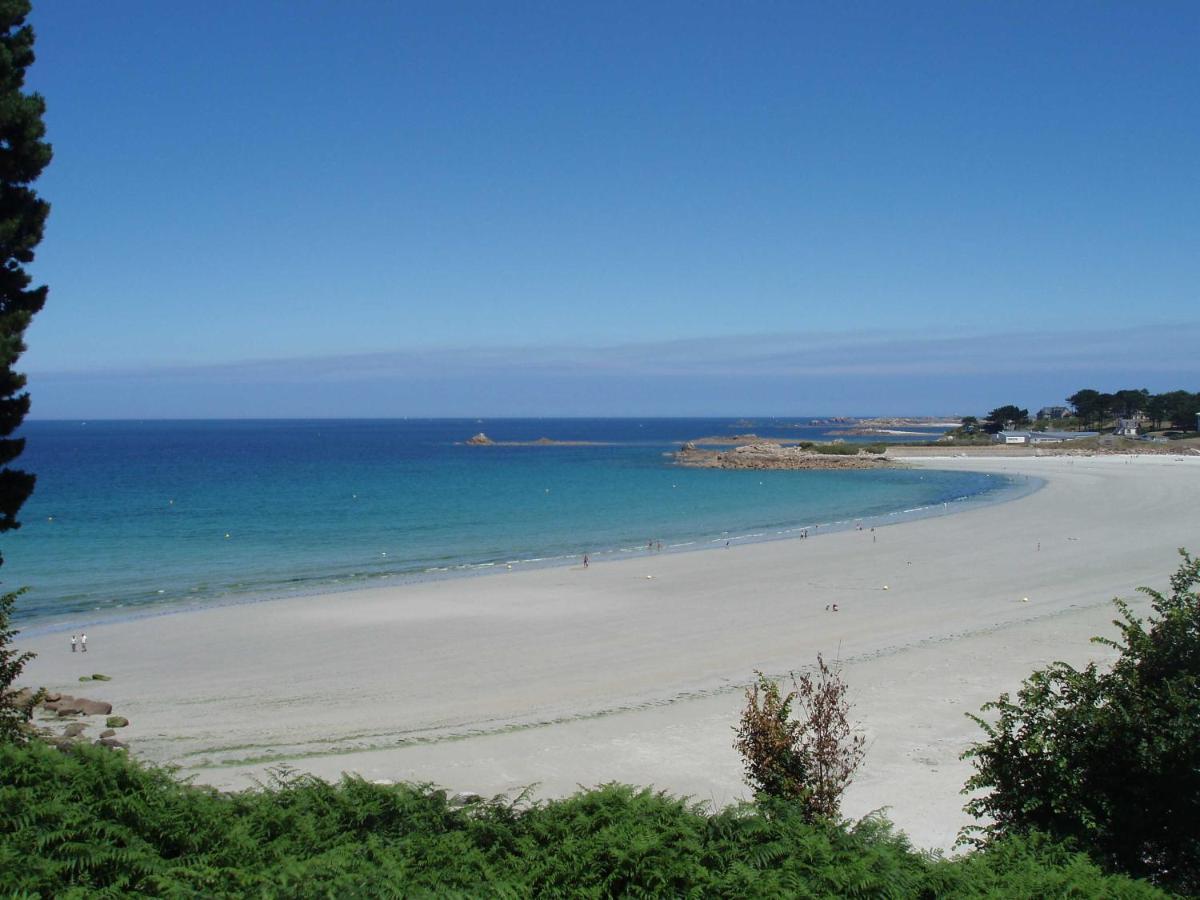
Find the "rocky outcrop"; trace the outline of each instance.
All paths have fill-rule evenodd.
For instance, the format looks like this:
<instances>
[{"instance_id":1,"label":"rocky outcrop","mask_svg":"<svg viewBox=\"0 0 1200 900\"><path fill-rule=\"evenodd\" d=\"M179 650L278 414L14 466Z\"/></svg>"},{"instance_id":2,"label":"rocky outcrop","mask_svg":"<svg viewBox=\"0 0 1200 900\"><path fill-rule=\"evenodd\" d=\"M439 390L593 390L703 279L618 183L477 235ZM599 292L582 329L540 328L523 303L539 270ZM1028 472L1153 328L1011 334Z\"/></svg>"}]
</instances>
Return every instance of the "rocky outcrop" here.
<instances>
[{"instance_id":1,"label":"rocky outcrop","mask_svg":"<svg viewBox=\"0 0 1200 900\"><path fill-rule=\"evenodd\" d=\"M775 442L762 441L737 447L729 451L709 451L690 448L686 445L674 457L680 465L694 467L765 470L770 469L801 470L822 469L874 469L896 465L881 454L871 454L864 451L853 453L823 453L796 446L784 446Z\"/></svg>"},{"instance_id":2,"label":"rocky outcrop","mask_svg":"<svg viewBox=\"0 0 1200 900\"><path fill-rule=\"evenodd\" d=\"M106 716L105 727L94 744L117 750L128 750L127 745L116 739L114 728L126 727L130 724L128 719L122 716L112 716L112 703L52 692L37 692L25 687L20 693L27 698L38 697L37 707L57 718ZM65 752L87 739L85 731L91 724L81 721L68 722L60 733L48 727L29 724L28 733ZM105 676L98 675L93 677L100 680L110 680Z\"/></svg>"},{"instance_id":3,"label":"rocky outcrop","mask_svg":"<svg viewBox=\"0 0 1200 900\"><path fill-rule=\"evenodd\" d=\"M462 443L471 446L521 447L566 447L607 446L605 442L562 440L558 440L543 436L531 441L496 441L481 432L468 439Z\"/></svg>"},{"instance_id":4,"label":"rocky outcrop","mask_svg":"<svg viewBox=\"0 0 1200 900\"><path fill-rule=\"evenodd\" d=\"M67 695L59 695L59 699L46 701L42 704L45 709L56 712L59 717L63 717L75 715L109 715L112 710L112 705L106 702L74 697Z\"/></svg>"}]
</instances>

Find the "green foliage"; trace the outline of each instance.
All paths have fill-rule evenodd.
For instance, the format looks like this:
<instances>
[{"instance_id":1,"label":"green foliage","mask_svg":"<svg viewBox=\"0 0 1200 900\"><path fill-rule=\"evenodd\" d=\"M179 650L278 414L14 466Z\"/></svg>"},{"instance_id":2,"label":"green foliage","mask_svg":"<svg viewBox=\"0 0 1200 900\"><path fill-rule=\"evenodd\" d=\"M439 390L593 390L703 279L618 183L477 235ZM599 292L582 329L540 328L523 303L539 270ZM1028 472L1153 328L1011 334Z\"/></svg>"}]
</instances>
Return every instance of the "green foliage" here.
<instances>
[{"instance_id":1,"label":"green foliage","mask_svg":"<svg viewBox=\"0 0 1200 900\"><path fill-rule=\"evenodd\" d=\"M1093 389L1082 389L1067 399L1082 424L1103 427L1105 423L1116 417L1129 417L1141 412L1156 430L1165 422L1173 424L1176 428L1193 429L1200 409L1200 393L1178 390L1153 395L1147 389L1123 389L1111 394L1099 392Z\"/></svg>"},{"instance_id":2,"label":"green foliage","mask_svg":"<svg viewBox=\"0 0 1200 900\"><path fill-rule=\"evenodd\" d=\"M879 442L865 443L861 442L829 443L822 443L804 442L800 445L805 449L809 449L817 453L827 455L857 455L860 451L875 454L882 454L887 450L887 444Z\"/></svg>"},{"instance_id":3,"label":"green foliage","mask_svg":"<svg viewBox=\"0 0 1200 900\"><path fill-rule=\"evenodd\" d=\"M1015 835L994 841L985 850L952 860L941 860L934 863L927 879L927 896L1000 900L1011 898L1118 898L1130 900L1137 898L1156 898L1167 896L1149 883L1106 874L1086 855L1035 832L1027 835Z\"/></svg>"},{"instance_id":4,"label":"green foliage","mask_svg":"<svg viewBox=\"0 0 1200 900\"><path fill-rule=\"evenodd\" d=\"M24 267L34 261L34 249L41 240L49 206L29 187L51 160L51 147L43 140L45 103L39 95L23 91L26 70L33 61L34 31L23 21L31 8L27 0L3 0L0 4L0 468L0 532L18 527L16 515L34 487L33 475L6 467L24 450L24 440L10 437L30 409L25 377L12 369L25 349L24 331L45 302L47 287L29 288L32 280Z\"/></svg>"},{"instance_id":5,"label":"green foliage","mask_svg":"<svg viewBox=\"0 0 1200 900\"><path fill-rule=\"evenodd\" d=\"M995 434L1010 427L1015 428L1021 428L1029 424L1029 411L1011 404L994 409L987 414L984 427L985 431L990 434Z\"/></svg>"},{"instance_id":6,"label":"green foliage","mask_svg":"<svg viewBox=\"0 0 1200 900\"><path fill-rule=\"evenodd\" d=\"M18 653L11 643L17 631L9 625L12 609L19 592L0 595L0 742L23 740L25 735L25 724L31 719L33 707L40 698L40 693L19 692L14 689L14 684L28 661L34 656L30 653Z\"/></svg>"},{"instance_id":7,"label":"green foliage","mask_svg":"<svg viewBox=\"0 0 1200 900\"><path fill-rule=\"evenodd\" d=\"M777 683L758 672L757 679L746 691L746 704L741 717L734 746L742 756L746 780L757 796L792 801L809 820L832 820L838 815L840 798L863 759L864 736L852 734L845 682L818 654L816 672L803 672L798 681L793 677L793 690L783 696ZM793 718L793 705L797 705L797 716Z\"/></svg>"},{"instance_id":8,"label":"green foliage","mask_svg":"<svg viewBox=\"0 0 1200 900\"><path fill-rule=\"evenodd\" d=\"M1184 562L1172 577L1169 595L1145 588L1154 612L1146 622L1137 618L1126 603L1117 599L1119 640L1100 640L1121 654L1110 671L1101 671L1094 663L1080 671L1060 661L1029 676L1014 701L1006 694L983 708L1000 714L994 724L975 716L988 738L966 752L977 769L965 789L987 791L967 804L970 813L993 821L977 832L981 844L1000 836L1039 831L1072 843L1110 869L1152 879L1176 889L1200 893L1200 676L1200 561L1180 550Z\"/></svg>"},{"instance_id":9,"label":"green foliage","mask_svg":"<svg viewBox=\"0 0 1200 900\"><path fill-rule=\"evenodd\" d=\"M1103 874L1085 859L1043 842L1003 843L958 861L935 860L918 853L882 819L869 818L857 823L809 822L797 805L771 800L708 814L697 805L648 790L610 784L561 801L525 806L499 800L454 808L442 792L419 786L376 785L349 776L336 785L283 771L259 790L228 795L179 783L170 774L100 748L80 744L64 753L34 741L27 746L0 745L0 895L87 896L165 895L183 897L615 897L619 896L764 897L1159 897L1153 888Z\"/></svg>"},{"instance_id":10,"label":"green foliage","mask_svg":"<svg viewBox=\"0 0 1200 900\"><path fill-rule=\"evenodd\" d=\"M33 30L23 21L31 8L26 0L0 0L0 533L19 527L16 515L34 487L34 475L7 467L24 450L24 439L10 437L29 411L29 396L24 390L26 378L12 369L25 349L24 333L34 314L44 306L47 287L30 288L31 279L24 267L34 260L34 249L41 240L49 206L28 187L50 161L51 148L44 140L44 103L40 95L23 92L25 70L33 61ZM31 714L33 699L13 692L13 684L32 654L16 652L11 643L16 633L8 624L18 592L0 596L0 741L19 739Z\"/></svg>"}]
</instances>

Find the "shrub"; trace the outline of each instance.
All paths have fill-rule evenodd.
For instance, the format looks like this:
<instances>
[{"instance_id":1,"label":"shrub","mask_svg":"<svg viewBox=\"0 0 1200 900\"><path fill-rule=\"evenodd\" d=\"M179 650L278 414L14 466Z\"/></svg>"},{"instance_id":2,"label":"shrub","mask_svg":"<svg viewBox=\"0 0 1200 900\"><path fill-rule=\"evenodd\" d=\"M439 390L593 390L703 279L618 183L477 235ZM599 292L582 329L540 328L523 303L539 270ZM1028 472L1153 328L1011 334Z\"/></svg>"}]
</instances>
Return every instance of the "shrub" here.
<instances>
[{"instance_id":1,"label":"shrub","mask_svg":"<svg viewBox=\"0 0 1200 900\"><path fill-rule=\"evenodd\" d=\"M994 724L973 715L988 737L965 753L977 769L965 789L988 792L969 801L966 809L977 817L990 817L992 823L974 831L976 843L1036 830L1073 843L1108 868L1146 878L1185 892L1200 892L1200 597L1200 562L1181 550L1184 561L1172 578L1170 594L1141 588L1151 599L1153 614L1144 622L1133 614L1127 603L1117 599L1119 640L1095 639L1120 651L1112 671L1102 671L1093 663L1080 671L1060 661L1029 676L1014 701L1006 694L982 709L1000 713Z\"/></svg>"},{"instance_id":2,"label":"shrub","mask_svg":"<svg viewBox=\"0 0 1200 900\"><path fill-rule=\"evenodd\" d=\"M539 897L690 896L703 897L1162 897L1152 886L1102 874L1088 859L1042 838L1000 840L959 860L936 860L919 853L883 819L872 816L857 823L809 820L800 804L769 798L711 813L698 805L648 789L610 784L558 801L534 804L497 799L455 809L443 792L424 785L378 785L347 776L338 785L281 771L261 788L229 795L180 783L167 772L97 747L79 745L62 752L34 740L26 745L0 744L0 895L231 897Z\"/></svg>"},{"instance_id":3,"label":"shrub","mask_svg":"<svg viewBox=\"0 0 1200 900\"><path fill-rule=\"evenodd\" d=\"M840 798L862 760L865 737L852 733L845 685L837 671L830 668L818 654L816 673L804 672L787 695L781 695L779 685L758 671L757 681L746 690L747 705L743 711L734 746L742 756L747 783L760 795L799 802L809 820L837 817ZM798 705L798 718L792 718L793 704Z\"/></svg>"},{"instance_id":4,"label":"shrub","mask_svg":"<svg viewBox=\"0 0 1200 900\"><path fill-rule=\"evenodd\" d=\"M0 742L25 740L26 727L32 715L33 708L41 697L41 692L19 691L13 687L28 661L32 659L35 654L18 652L11 643L17 632L9 625L12 608L21 591L0 595Z\"/></svg>"}]
</instances>

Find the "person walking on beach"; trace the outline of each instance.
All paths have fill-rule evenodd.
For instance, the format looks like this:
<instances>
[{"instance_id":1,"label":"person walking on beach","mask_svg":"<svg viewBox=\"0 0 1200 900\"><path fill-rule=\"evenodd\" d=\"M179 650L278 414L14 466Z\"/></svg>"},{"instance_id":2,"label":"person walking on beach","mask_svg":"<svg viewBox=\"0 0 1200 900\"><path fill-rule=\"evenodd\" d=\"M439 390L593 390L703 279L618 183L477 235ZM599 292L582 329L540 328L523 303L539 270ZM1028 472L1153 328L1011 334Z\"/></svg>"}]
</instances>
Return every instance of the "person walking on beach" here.
<instances>
[{"instance_id":1,"label":"person walking on beach","mask_svg":"<svg viewBox=\"0 0 1200 900\"><path fill-rule=\"evenodd\" d=\"M74 653L77 651L77 639L76 635L72 634L70 644L71 642L71 652Z\"/></svg>"},{"instance_id":2,"label":"person walking on beach","mask_svg":"<svg viewBox=\"0 0 1200 900\"><path fill-rule=\"evenodd\" d=\"M585 569L589 567L589 556L586 554L584 554L583 559L583 565Z\"/></svg>"},{"instance_id":3,"label":"person walking on beach","mask_svg":"<svg viewBox=\"0 0 1200 900\"><path fill-rule=\"evenodd\" d=\"M81 652L87 653L87 637L86 633L83 633L80 638Z\"/></svg>"}]
</instances>

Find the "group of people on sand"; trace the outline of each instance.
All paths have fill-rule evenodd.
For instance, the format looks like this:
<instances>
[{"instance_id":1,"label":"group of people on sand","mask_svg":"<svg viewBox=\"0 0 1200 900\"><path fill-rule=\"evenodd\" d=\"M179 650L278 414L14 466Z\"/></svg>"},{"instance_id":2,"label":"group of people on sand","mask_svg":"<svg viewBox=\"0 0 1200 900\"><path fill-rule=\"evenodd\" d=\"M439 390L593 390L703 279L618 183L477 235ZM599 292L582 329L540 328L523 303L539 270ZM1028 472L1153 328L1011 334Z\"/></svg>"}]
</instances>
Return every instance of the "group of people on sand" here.
<instances>
[{"instance_id":1,"label":"group of people on sand","mask_svg":"<svg viewBox=\"0 0 1200 900\"><path fill-rule=\"evenodd\" d=\"M71 643L71 652L87 652L87 633L83 633L77 638L76 634L72 634L70 643Z\"/></svg>"}]
</instances>

